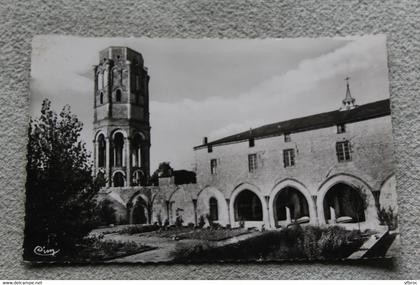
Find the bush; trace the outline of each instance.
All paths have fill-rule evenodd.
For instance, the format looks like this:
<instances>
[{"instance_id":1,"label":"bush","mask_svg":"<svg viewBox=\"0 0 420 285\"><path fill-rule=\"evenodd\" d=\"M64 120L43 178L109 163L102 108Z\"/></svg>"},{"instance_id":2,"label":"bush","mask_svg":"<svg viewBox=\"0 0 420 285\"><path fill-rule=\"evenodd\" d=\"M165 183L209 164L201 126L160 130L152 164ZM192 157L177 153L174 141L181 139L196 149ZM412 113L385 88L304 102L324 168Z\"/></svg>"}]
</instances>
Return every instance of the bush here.
<instances>
[{"instance_id":1,"label":"bush","mask_svg":"<svg viewBox=\"0 0 420 285\"><path fill-rule=\"evenodd\" d=\"M183 221L184 223L182 216L178 215L180 216L177 216L175 222L175 226L179 228L183 226Z\"/></svg>"},{"instance_id":2,"label":"bush","mask_svg":"<svg viewBox=\"0 0 420 285\"><path fill-rule=\"evenodd\" d=\"M203 228L205 225L205 219L204 215L200 215L198 225L199 228Z\"/></svg>"},{"instance_id":3,"label":"bush","mask_svg":"<svg viewBox=\"0 0 420 285\"><path fill-rule=\"evenodd\" d=\"M126 227L116 232L120 234L128 234L132 235L133 234L144 233L158 230L160 227L157 225L131 225Z\"/></svg>"},{"instance_id":4,"label":"bush","mask_svg":"<svg viewBox=\"0 0 420 285\"><path fill-rule=\"evenodd\" d=\"M346 257L359 247L361 246L364 240L360 231L356 230L349 231L341 227L338 226L329 227L324 229L318 241L318 246L322 257L329 259L337 259Z\"/></svg>"},{"instance_id":5,"label":"bush","mask_svg":"<svg viewBox=\"0 0 420 285\"><path fill-rule=\"evenodd\" d=\"M395 230L398 226L398 217L396 213L394 213L394 209L390 206L388 209L382 208L379 210L377 212L378 219L380 223L380 225L387 225L390 231L391 230Z\"/></svg>"}]
</instances>

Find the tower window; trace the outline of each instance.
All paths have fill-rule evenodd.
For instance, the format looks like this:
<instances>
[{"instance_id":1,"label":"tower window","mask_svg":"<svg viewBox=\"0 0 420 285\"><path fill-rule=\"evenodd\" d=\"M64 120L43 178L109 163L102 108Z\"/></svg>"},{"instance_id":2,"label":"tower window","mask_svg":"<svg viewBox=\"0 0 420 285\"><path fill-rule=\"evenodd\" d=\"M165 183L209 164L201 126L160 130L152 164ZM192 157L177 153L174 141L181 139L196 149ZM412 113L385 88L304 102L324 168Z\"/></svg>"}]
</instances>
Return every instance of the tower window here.
<instances>
[{"instance_id":1,"label":"tower window","mask_svg":"<svg viewBox=\"0 0 420 285\"><path fill-rule=\"evenodd\" d=\"M291 134L289 133L285 133L284 136L284 142L291 142Z\"/></svg>"},{"instance_id":2,"label":"tower window","mask_svg":"<svg viewBox=\"0 0 420 285\"><path fill-rule=\"evenodd\" d=\"M121 98L122 96L121 91L122 90L118 89L116 91L116 102L121 102Z\"/></svg>"},{"instance_id":3,"label":"tower window","mask_svg":"<svg viewBox=\"0 0 420 285\"><path fill-rule=\"evenodd\" d=\"M120 133L116 133L114 139L114 166L119 166L119 167L123 165L123 156L124 142L124 138L122 134Z\"/></svg>"},{"instance_id":4,"label":"tower window","mask_svg":"<svg viewBox=\"0 0 420 285\"><path fill-rule=\"evenodd\" d=\"M255 154L249 154L248 156L248 160L249 172L253 172L254 171L258 168L257 161L257 155Z\"/></svg>"},{"instance_id":5,"label":"tower window","mask_svg":"<svg viewBox=\"0 0 420 285\"><path fill-rule=\"evenodd\" d=\"M350 151L350 142L348 141L343 141L341 142L337 142L336 145L336 152L339 163L340 162L350 161L351 160Z\"/></svg>"},{"instance_id":6,"label":"tower window","mask_svg":"<svg viewBox=\"0 0 420 285\"><path fill-rule=\"evenodd\" d=\"M285 149L287 150L283 150L283 155L284 165L285 169L286 167L290 167L295 165L295 156L294 149Z\"/></svg>"},{"instance_id":7,"label":"tower window","mask_svg":"<svg viewBox=\"0 0 420 285\"><path fill-rule=\"evenodd\" d=\"M213 175L217 173L217 160L215 159L211 159L210 163L211 173L212 175L213 173Z\"/></svg>"},{"instance_id":8,"label":"tower window","mask_svg":"<svg viewBox=\"0 0 420 285\"><path fill-rule=\"evenodd\" d=\"M337 134L345 133L346 131L345 124L338 124L337 127Z\"/></svg>"},{"instance_id":9,"label":"tower window","mask_svg":"<svg viewBox=\"0 0 420 285\"><path fill-rule=\"evenodd\" d=\"M104 96L102 91L100 94L100 104L103 104L103 98Z\"/></svg>"},{"instance_id":10,"label":"tower window","mask_svg":"<svg viewBox=\"0 0 420 285\"><path fill-rule=\"evenodd\" d=\"M249 138L249 147L254 147L255 145L255 139L253 138Z\"/></svg>"}]
</instances>

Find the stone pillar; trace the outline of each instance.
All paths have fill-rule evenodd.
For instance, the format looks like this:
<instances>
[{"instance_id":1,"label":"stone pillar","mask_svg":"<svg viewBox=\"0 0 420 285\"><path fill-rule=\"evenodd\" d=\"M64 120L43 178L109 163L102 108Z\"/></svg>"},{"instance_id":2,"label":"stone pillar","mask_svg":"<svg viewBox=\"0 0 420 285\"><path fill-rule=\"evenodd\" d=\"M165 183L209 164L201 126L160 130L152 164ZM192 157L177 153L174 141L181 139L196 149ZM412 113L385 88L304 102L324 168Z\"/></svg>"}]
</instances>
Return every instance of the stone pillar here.
<instances>
[{"instance_id":1,"label":"stone pillar","mask_svg":"<svg viewBox=\"0 0 420 285\"><path fill-rule=\"evenodd\" d=\"M197 199L192 199L194 210L194 218L195 224L197 227L198 223L197 210Z\"/></svg>"},{"instance_id":2,"label":"stone pillar","mask_svg":"<svg viewBox=\"0 0 420 285\"><path fill-rule=\"evenodd\" d=\"M336 222L336 218L335 209L332 207L330 207L330 212L331 224L335 224Z\"/></svg>"},{"instance_id":3,"label":"stone pillar","mask_svg":"<svg viewBox=\"0 0 420 285\"><path fill-rule=\"evenodd\" d=\"M132 138L128 137L126 138L125 138L124 142L126 153L124 161L125 160L126 160L125 164L126 168L126 186L131 186L132 184L131 169L132 171L131 148L131 139Z\"/></svg>"},{"instance_id":4,"label":"stone pillar","mask_svg":"<svg viewBox=\"0 0 420 285\"><path fill-rule=\"evenodd\" d=\"M289 207L286 206L285 208L286 214L286 223L289 224L291 223L291 215Z\"/></svg>"},{"instance_id":5,"label":"stone pillar","mask_svg":"<svg viewBox=\"0 0 420 285\"><path fill-rule=\"evenodd\" d=\"M167 218L167 219L170 224L170 201L168 200L165 201L166 206Z\"/></svg>"},{"instance_id":6,"label":"stone pillar","mask_svg":"<svg viewBox=\"0 0 420 285\"><path fill-rule=\"evenodd\" d=\"M315 217L311 217L310 215L310 223L312 219L313 220L314 220L316 225L319 225L320 224L318 214L317 197L317 195L312 195L311 197L313 201L314 209L314 211ZM309 213L311 213L310 211L309 209Z\"/></svg>"},{"instance_id":7,"label":"stone pillar","mask_svg":"<svg viewBox=\"0 0 420 285\"><path fill-rule=\"evenodd\" d=\"M126 62L127 68L127 105L127 116L129 120L131 117L131 62L127 60Z\"/></svg>"},{"instance_id":8,"label":"stone pillar","mask_svg":"<svg viewBox=\"0 0 420 285\"><path fill-rule=\"evenodd\" d=\"M105 138L106 142L106 158L105 156L106 164L106 174L108 181L108 186L112 186L111 167L111 141L109 137L107 137Z\"/></svg>"},{"instance_id":9,"label":"stone pillar","mask_svg":"<svg viewBox=\"0 0 420 285\"><path fill-rule=\"evenodd\" d=\"M267 228L271 228L270 218L269 203L269 199L270 197L271 196L268 195L264 196L264 197L266 204L267 221ZM263 216L264 218L264 215Z\"/></svg>"},{"instance_id":10,"label":"stone pillar","mask_svg":"<svg viewBox=\"0 0 420 285\"><path fill-rule=\"evenodd\" d=\"M230 205L230 199L228 198L226 198L227 207L228 215L228 224L230 224L233 228L232 220L231 220Z\"/></svg>"},{"instance_id":11,"label":"stone pillar","mask_svg":"<svg viewBox=\"0 0 420 285\"><path fill-rule=\"evenodd\" d=\"M93 169L94 177L96 177L99 167L98 166L98 142L94 140L93 141L94 148L93 151L94 167Z\"/></svg>"}]
</instances>

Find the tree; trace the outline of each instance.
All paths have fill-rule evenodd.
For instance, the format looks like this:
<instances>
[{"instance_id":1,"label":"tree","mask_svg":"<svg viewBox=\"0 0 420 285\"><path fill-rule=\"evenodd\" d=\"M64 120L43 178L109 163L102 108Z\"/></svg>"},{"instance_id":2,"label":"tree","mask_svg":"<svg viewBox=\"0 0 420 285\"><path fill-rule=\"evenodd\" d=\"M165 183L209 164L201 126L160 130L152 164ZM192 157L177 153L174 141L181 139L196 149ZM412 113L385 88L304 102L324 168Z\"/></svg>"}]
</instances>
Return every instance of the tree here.
<instances>
[{"instance_id":1,"label":"tree","mask_svg":"<svg viewBox=\"0 0 420 285\"><path fill-rule=\"evenodd\" d=\"M42 105L40 118L30 120L28 131L27 163L26 204L24 255L28 258L34 258L33 252L34 246L42 246L49 248L59 249L61 254L67 254L74 252L74 248L93 227L94 223L95 201L95 196L102 185L103 181L92 179L92 166L85 148L85 144L79 140L83 124L71 112L69 106L65 106L58 116L51 108L51 102L45 98Z\"/></svg>"}]
</instances>

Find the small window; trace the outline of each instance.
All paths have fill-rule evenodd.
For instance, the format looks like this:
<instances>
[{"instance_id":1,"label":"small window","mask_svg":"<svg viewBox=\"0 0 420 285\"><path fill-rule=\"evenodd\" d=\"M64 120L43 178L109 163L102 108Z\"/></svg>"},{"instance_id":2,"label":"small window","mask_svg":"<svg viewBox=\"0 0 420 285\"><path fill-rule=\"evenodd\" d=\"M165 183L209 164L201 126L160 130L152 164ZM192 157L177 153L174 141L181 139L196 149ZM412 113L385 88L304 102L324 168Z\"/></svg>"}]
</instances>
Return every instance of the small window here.
<instances>
[{"instance_id":1,"label":"small window","mask_svg":"<svg viewBox=\"0 0 420 285\"><path fill-rule=\"evenodd\" d=\"M256 170L258 166L257 163L257 155L255 154L249 154L248 156L249 172L252 172Z\"/></svg>"},{"instance_id":2,"label":"small window","mask_svg":"<svg viewBox=\"0 0 420 285\"><path fill-rule=\"evenodd\" d=\"M103 104L103 99L104 95L103 97L103 92L101 92L100 95L100 104Z\"/></svg>"},{"instance_id":3,"label":"small window","mask_svg":"<svg viewBox=\"0 0 420 285\"><path fill-rule=\"evenodd\" d=\"M209 200L209 213L210 211L209 215L211 220L213 221L217 221L218 219L218 206L217 199L215 197L211 197Z\"/></svg>"},{"instance_id":4,"label":"small window","mask_svg":"<svg viewBox=\"0 0 420 285\"><path fill-rule=\"evenodd\" d=\"M208 145L207 148L207 149L209 153L213 152L213 150L212 145Z\"/></svg>"},{"instance_id":5,"label":"small window","mask_svg":"<svg viewBox=\"0 0 420 285\"><path fill-rule=\"evenodd\" d=\"M338 124L337 127L337 134L345 133L346 132L345 125L346 124Z\"/></svg>"},{"instance_id":6,"label":"small window","mask_svg":"<svg viewBox=\"0 0 420 285\"><path fill-rule=\"evenodd\" d=\"M341 142L337 142L336 145L336 152L339 163L340 162L350 161L351 160L350 149L350 142L348 141L343 141Z\"/></svg>"},{"instance_id":7,"label":"small window","mask_svg":"<svg viewBox=\"0 0 420 285\"><path fill-rule=\"evenodd\" d=\"M122 98L121 90L119 89L117 89L116 94L116 102L121 102L121 96Z\"/></svg>"},{"instance_id":8,"label":"small window","mask_svg":"<svg viewBox=\"0 0 420 285\"><path fill-rule=\"evenodd\" d=\"M255 145L255 139L253 138L249 138L249 147L254 147Z\"/></svg>"},{"instance_id":9,"label":"small window","mask_svg":"<svg viewBox=\"0 0 420 285\"><path fill-rule=\"evenodd\" d=\"M290 167L295 165L295 156L294 149L285 149L287 150L283 150L284 167Z\"/></svg>"},{"instance_id":10,"label":"small window","mask_svg":"<svg viewBox=\"0 0 420 285\"><path fill-rule=\"evenodd\" d=\"M210 164L211 170L211 174L213 175L217 173L217 160L215 159L211 159Z\"/></svg>"},{"instance_id":11,"label":"small window","mask_svg":"<svg viewBox=\"0 0 420 285\"><path fill-rule=\"evenodd\" d=\"M291 142L291 134L289 133L285 133L284 136L284 141L287 142Z\"/></svg>"}]
</instances>

